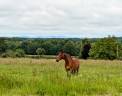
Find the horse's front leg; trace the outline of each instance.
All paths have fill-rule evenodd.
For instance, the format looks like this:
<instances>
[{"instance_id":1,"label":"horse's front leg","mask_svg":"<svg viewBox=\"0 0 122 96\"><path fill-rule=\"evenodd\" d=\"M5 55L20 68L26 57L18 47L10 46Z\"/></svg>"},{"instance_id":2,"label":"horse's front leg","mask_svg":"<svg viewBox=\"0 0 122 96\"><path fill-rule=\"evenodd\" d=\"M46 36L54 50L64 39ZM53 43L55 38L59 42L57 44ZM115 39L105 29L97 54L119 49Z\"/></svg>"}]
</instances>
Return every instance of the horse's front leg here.
<instances>
[{"instance_id":1,"label":"horse's front leg","mask_svg":"<svg viewBox=\"0 0 122 96\"><path fill-rule=\"evenodd\" d=\"M65 68L67 73L67 77L71 77L70 67L65 65Z\"/></svg>"},{"instance_id":2,"label":"horse's front leg","mask_svg":"<svg viewBox=\"0 0 122 96\"><path fill-rule=\"evenodd\" d=\"M71 77L71 73L70 69L66 69L67 75L67 77L71 78L69 77Z\"/></svg>"},{"instance_id":3,"label":"horse's front leg","mask_svg":"<svg viewBox=\"0 0 122 96\"><path fill-rule=\"evenodd\" d=\"M71 74L73 74L73 76L76 72L77 71L73 68L70 69Z\"/></svg>"}]
</instances>

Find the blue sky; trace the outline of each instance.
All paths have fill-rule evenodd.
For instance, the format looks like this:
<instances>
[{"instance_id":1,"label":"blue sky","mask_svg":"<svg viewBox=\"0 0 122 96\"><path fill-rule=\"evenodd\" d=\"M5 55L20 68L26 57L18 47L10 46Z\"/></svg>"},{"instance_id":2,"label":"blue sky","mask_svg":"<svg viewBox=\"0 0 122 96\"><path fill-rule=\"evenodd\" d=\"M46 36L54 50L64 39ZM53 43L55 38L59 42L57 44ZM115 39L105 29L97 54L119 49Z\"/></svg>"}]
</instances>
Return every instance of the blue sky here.
<instances>
[{"instance_id":1,"label":"blue sky","mask_svg":"<svg viewBox=\"0 0 122 96\"><path fill-rule=\"evenodd\" d=\"M89 38L96 37L104 37L110 35L114 35L119 37L122 36L122 0L0 0L0 37L51 37L66 37L64 38L71 37L76 37L80 38L85 37L91 37Z\"/></svg>"}]
</instances>

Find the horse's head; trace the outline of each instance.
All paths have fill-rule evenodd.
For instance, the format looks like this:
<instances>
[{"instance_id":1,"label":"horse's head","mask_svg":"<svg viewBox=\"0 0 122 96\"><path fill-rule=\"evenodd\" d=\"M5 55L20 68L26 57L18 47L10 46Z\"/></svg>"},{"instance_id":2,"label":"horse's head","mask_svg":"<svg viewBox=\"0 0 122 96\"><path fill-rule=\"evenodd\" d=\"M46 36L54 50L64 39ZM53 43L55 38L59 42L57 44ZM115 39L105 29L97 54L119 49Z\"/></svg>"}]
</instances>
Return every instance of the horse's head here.
<instances>
[{"instance_id":1,"label":"horse's head","mask_svg":"<svg viewBox=\"0 0 122 96\"><path fill-rule=\"evenodd\" d=\"M62 51L60 51L56 57L56 62L58 62L63 59L64 59L64 52Z\"/></svg>"}]
</instances>

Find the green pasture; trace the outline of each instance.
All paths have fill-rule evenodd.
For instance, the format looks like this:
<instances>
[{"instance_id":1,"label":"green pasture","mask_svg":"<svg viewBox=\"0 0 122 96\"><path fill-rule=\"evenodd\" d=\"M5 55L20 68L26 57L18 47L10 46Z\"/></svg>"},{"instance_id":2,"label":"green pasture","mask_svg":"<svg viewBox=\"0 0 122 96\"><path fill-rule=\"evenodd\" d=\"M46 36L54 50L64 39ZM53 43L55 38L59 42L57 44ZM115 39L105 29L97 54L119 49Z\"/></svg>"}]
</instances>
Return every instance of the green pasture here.
<instances>
[{"instance_id":1,"label":"green pasture","mask_svg":"<svg viewBox=\"0 0 122 96\"><path fill-rule=\"evenodd\" d=\"M73 76L69 79L66 74L64 67L64 61L58 62L60 63L55 62L55 59L44 59L14 58L0 58L0 96L122 96L122 61L117 60L113 61L99 60L80 60L80 68L79 75L77 76Z\"/></svg>"}]
</instances>

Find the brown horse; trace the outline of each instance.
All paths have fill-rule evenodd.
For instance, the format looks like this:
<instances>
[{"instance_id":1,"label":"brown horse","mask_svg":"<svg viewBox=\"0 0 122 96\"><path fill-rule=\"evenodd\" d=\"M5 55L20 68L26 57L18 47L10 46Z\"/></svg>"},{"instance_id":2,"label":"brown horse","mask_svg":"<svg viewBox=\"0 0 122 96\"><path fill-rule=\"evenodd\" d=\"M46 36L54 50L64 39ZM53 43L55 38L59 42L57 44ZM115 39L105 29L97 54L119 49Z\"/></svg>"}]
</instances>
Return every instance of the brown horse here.
<instances>
[{"instance_id":1,"label":"brown horse","mask_svg":"<svg viewBox=\"0 0 122 96\"><path fill-rule=\"evenodd\" d=\"M79 65L80 63L78 59L74 58L72 58L69 54L65 53L62 51L60 51L56 58L57 63L58 62L63 59L65 62L65 68L67 72L67 76L71 76L71 74L76 74L74 73L78 74L79 69Z\"/></svg>"}]
</instances>

